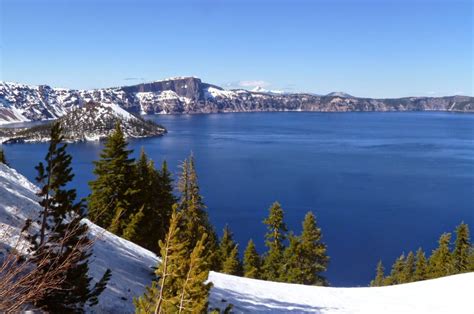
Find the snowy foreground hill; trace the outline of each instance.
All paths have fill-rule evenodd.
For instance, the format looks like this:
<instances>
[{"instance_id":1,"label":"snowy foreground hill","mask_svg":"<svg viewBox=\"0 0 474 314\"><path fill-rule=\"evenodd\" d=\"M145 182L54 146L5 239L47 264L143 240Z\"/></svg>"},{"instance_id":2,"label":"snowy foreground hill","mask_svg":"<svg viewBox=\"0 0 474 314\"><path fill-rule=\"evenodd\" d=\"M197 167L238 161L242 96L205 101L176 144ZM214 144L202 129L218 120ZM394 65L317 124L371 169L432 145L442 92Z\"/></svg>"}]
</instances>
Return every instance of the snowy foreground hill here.
<instances>
[{"instance_id":1,"label":"snowy foreground hill","mask_svg":"<svg viewBox=\"0 0 474 314\"><path fill-rule=\"evenodd\" d=\"M262 281L210 272L209 279L213 284L210 297L210 307L223 309L230 303L234 305L233 312L238 313L474 313L474 306L472 302L472 293L474 285L474 273L470 273L403 285L375 288L338 288L318 287ZM91 234L99 237L94 246L94 252L91 263L91 275L99 278L108 267L112 270L112 277L107 288L101 296L99 305L90 312L111 313L134 313L133 297L141 295L151 280L152 269L159 259L151 252L116 236L87 221ZM0 164L0 225L11 226L12 235L6 243L0 243L0 250L13 242L26 218L35 217L39 207L35 193L37 188L23 176L7 166Z\"/></svg>"}]
</instances>

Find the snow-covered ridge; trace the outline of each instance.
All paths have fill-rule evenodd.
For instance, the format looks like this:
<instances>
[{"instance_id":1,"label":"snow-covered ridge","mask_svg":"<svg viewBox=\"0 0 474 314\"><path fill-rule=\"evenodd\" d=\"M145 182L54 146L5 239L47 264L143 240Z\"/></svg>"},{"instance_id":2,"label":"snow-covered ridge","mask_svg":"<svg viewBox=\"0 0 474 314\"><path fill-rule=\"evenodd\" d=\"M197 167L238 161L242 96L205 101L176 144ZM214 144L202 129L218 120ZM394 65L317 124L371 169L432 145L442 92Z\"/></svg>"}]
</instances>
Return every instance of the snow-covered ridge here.
<instances>
[{"instance_id":1,"label":"snow-covered ridge","mask_svg":"<svg viewBox=\"0 0 474 314\"><path fill-rule=\"evenodd\" d=\"M233 313L397 313L429 314L444 313L473 313L472 296L472 288L474 284L474 272L419 282L387 287L343 288L318 287L272 282L232 276L210 271L209 280L213 285L210 294L210 307L223 309L229 304L233 304ZM90 266L90 275L99 279L107 268L112 269L112 276L107 288L101 296L98 306L92 309L97 313L134 313L133 298L141 295L152 280L152 267L157 265L158 259L153 253L106 231L85 219L89 226L91 236L97 236ZM8 243L0 243L0 252L4 245L12 245L26 218L35 217L39 210L38 199L36 195L37 187L16 171L0 163L0 226L10 226L15 234L8 239Z\"/></svg>"},{"instance_id":2,"label":"snow-covered ridge","mask_svg":"<svg viewBox=\"0 0 474 314\"><path fill-rule=\"evenodd\" d=\"M122 130L126 138L136 138L156 136L162 135L167 132L165 128L152 122L132 114L115 104L111 103L98 103L90 102L81 107L74 108L68 113L57 120L62 125L64 138L67 141L93 141L106 138L114 132L116 124L120 124ZM25 142L41 142L49 140L50 127L51 123L46 125L34 126L28 129L16 128L0 129L0 143Z\"/></svg>"},{"instance_id":3,"label":"snow-covered ridge","mask_svg":"<svg viewBox=\"0 0 474 314\"><path fill-rule=\"evenodd\" d=\"M59 88L52 88L46 85L32 86L14 83L0 82L0 124L28 121L36 121L59 118L68 112L90 101L116 105L129 112L147 114L215 113L220 112L288 111L421 111L425 110L474 112L474 98L465 96L437 97L411 97L396 99L377 99L353 97L347 94L338 92L329 94L325 96L305 93L284 93L274 90L268 90L258 87L254 91L240 90L226 90L218 86L202 82L198 77L175 77L168 79L128 86L88 90L79 90Z\"/></svg>"}]
</instances>

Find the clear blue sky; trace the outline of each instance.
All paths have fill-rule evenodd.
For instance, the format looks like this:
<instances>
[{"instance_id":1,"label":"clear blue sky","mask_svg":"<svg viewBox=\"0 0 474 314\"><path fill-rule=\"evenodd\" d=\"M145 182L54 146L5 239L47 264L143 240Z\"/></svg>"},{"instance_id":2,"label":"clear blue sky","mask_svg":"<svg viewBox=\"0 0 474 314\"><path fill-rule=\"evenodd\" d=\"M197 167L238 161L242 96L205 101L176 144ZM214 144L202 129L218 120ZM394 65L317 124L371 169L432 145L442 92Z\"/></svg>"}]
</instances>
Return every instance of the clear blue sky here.
<instances>
[{"instance_id":1,"label":"clear blue sky","mask_svg":"<svg viewBox=\"0 0 474 314\"><path fill-rule=\"evenodd\" d=\"M227 87L262 85L266 88L321 93L344 91L357 96L392 97L415 95L445 95L460 94L473 95L473 2L469 0L329 0L215 1L68 0L0 0L1 4L1 80L75 88L94 88L127 85L174 76L195 75L208 82Z\"/></svg>"}]
</instances>

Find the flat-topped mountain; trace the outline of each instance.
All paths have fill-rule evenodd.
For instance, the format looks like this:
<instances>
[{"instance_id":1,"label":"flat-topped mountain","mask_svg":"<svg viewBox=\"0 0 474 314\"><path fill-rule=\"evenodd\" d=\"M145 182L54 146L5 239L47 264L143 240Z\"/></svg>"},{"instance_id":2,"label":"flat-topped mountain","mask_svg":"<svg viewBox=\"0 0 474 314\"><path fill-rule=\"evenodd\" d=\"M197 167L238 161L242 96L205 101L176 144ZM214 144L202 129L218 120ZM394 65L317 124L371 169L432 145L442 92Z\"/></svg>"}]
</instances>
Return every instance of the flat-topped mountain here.
<instances>
[{"instance_id":1,"label":"flat-topped mountain","mask_svg":"<svg viewBox=\"0 0 474 314\"><path fill-rule=\"evenodd\" d=\"M76 107L72 109L66 114L57 120L62 125L64 137L66 141L90 141L103 139L111 134L114 130L117 123L120 125L125 137L130 138L135 138L157 136L162 135L167 132L165 128L155 123L136 116L113 104L104 104L89 102L80 107ZM32 142L45 141L49 140L50 131L52 123L47 123L43 125L34 126L30 128L8 128L0 129L0 143L23 142Z\"/></svg>"},{"instance_id":2,"label":"flat-topped mountain","mask_svg":"<svg viewBox=\"0 0 474 314\"><path fill-rule=\"evenodd\" d=\"M256 91L239 90L226 90L218 86L202 82L199 78L191 77L181 77L129 86L90 90L81 90L52 88L46 85L32 86L4 82L0 82L0 123L8 123L26 121L36 121L59 118L74 108L80 107L90 101L100 103L116 105L130 112L140 114L168 114L268 111L315 111L328 112L351 111L443 111L474 112L474 98L466 96L428 97L410 97L394 99L383 99L361 98L338 92L325 95L317 95L306 93L277 93L260 89Z\"/></svg>"}]
</instances>

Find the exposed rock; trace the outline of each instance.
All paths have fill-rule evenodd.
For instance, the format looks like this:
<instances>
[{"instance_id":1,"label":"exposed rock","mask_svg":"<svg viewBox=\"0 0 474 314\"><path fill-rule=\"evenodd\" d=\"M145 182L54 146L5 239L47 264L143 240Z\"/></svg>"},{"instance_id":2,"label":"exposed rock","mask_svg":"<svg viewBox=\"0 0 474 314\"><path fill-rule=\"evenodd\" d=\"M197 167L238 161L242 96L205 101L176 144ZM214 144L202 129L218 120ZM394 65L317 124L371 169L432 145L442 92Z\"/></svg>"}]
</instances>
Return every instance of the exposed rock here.
<instances>
[{"instance_id":1,"label":"exposed rock","mask_svg":"<svg viewBox=\"0 0 474 314\"><path fill-rule=\"evenodd\" d=\"M0 82L0 123L6 123L26 121L35 121L58 118L77 107L81 107L85 103L91 101L107 104L115 104L133 113L154 114L205 113L230 112L270 111L433 111L445 111L474 112L474 98L466 96L428 97L410 97L394 99L382 99L360 98L339 92L331 93L325 96L302 93L289 94L272 92L261 89L257 91L237 90L225 90L220 87L202 82L200 79L192 77L182 77L137 85L93 90L73 90L53 88L46 86L31 86Z\"/></svg>"},{"instance_id":2,"label":"exposed rock","mask_svg":"<svg viewBox=\"0 0 474 314\"><path fill-rule=\"evenodd\" d=\"M133 138L159 136L167 132L165 128L151 121L147 121L128 112L116 105L89 102L78 108L75 108L65 115L57 120L63 126L63 134L66 141L90 141L103 139L111 134L114 130L117 123L119 122L126 138ZM52 123L48 123L28 128L8 128L0 129L0 143L29 142L48 141Z\"/></svg>"}]
</instances>

